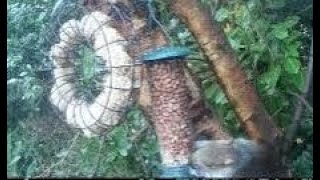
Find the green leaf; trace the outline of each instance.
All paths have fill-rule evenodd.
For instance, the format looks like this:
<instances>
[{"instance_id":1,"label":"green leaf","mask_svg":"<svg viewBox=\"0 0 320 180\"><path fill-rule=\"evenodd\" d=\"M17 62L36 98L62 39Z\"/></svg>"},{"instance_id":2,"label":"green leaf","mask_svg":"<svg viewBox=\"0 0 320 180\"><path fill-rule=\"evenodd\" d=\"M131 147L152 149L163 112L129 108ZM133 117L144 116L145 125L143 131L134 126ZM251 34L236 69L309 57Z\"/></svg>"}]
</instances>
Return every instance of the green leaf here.
<instances>
[{"instance_id":1,"label":"green leaf","mask_svg":"<svg viewBox=\"0 0 320 180\"><path fill-rule=\"evenodd\" d=\"M216 94L215 100L216 104L221 104L222 105L227 103L227 100L224 93L222 92L224 91L218 91L217 96Z\"/></svg>"},{"instance_id":2,"label":"green leaf","mask_svg":"<svg viewBox=\"0 0 320 180\"><path fill-rule=\"evenodd\" d=\"M125 157L128 156L128 152L127 149L119 149L119 151L120 155Z\"/></svg>"},{"instance_id":3,"label":"green leaf","mask_svg":"<svg viewBox=\"0 0 320 180\"><path fill-rule=\"evenodd\" d=\"M254 23L254 25L257 30L258 32L259 30L259 34L263 35L267 34L265 33L268 32L270 27L270 22L264 19L257 19Z\"/></svg>"},{"instance_id":4,"label":"green leaf","mask_svg":"<svg viewBox=\"0 0 320 180\"><path fill-rule=\"evenodd\" d=\"M26 67L28 70L32 70L32 66L29 64L27 64Z\"/></svg>"},{"instance_id":5,"label":"green leaf","mask_svg":"<svg viewBox=\"0 0 320 180\"><path fill-rule=\"evenodd\" d=\"M25 76L29 73L27 72L22 72L18 75L21 77Z\"/></svg>"},{"instance_id":6,"label":"green leaf","mask_svg":"<svg viewBox=\"0 0 320 180\"><path fill-rule=\"evenodd\" d=\"M68 155L68 151L64 150L62 151L55 155L57 156L55 157L62 158Z\"/></svg>"},{"instance_id":7,"label":"green leaf","mask_svg":"<svg viewBox=\"0 0 320 180\"><path fill-rule=\"evenodd\" d=\"M290 74L297 74L301 68L301 63L298 58L292 57L287 57L286 59L285 57L284 67L287 73L288 72Z\"/></svg>"},{"instance_id":8,"label":"green leaf","mask_svg":"<svg viewBox=\"0 0 320 180\"><path fill-rule=\"evenodd\" d=\"M286 27L288 28L292 28L299 23L300 19L300 17L296 16L291 16L287 18L285 22Z\"/></svg>"},{"instance_id":9,"label":"green leaf","mask_svg":"<svg viewBox=\"0 0 320 180\"><path fill-rule=\"evenodd\" d=\"M228 9L224 8L220 8L216 13L215 17L216 21L221 22L227 19L230 13Z\"/></svg>"},{"instance_id":10,"label":"green leaf","mask_svg":"<svg viewBox=\"0 0 320 180\"><path fill-rule=\"evenodd\" d=\"M245 45L242 45L240 41L240 39L235 39L229 38L229 42L231 45L233 49L238 50L242 48L245 48Z\"/></svg>"},{"instance_id":11,"label":"green leaf","mask_svg":"<svg viewBox=\"0 0 320 180\"><path fill-rule=\"evenodd\" d=\"M39 15L37 19L37 21L43 21L46 15L46 13L45 12L41 12L40 14L39 12Z\"/></svg>"},{"instance_id":12,"label":"green leaf","mask_svg":"<svg viewBox=\"0 0 320 180\"><path fill-rule=\"evenodd\" d=\"M183 39L188 39L191 35L191 33L187 31L183 32L178 33L178 38L182 40Z\"/></svg>"},{"instance_id":13,"label":"green leaf","mask_svg":"<svg viewBox=\"0 0 320 180\"><path fill-rule=\"evenodd\" d=\"M15 78L11 78L13 79L7 80L7 85L12 84L16 84L19 80Z\"/></svg>"},{"instance_id":14,"label":"green leaf","mask_svg":"<svg viewBox=\"0 0 320 180\"><path fill-rule=\"evenodd\" d=\"M37 168L39 168L36 160L33 160L31 164L28 165L26 172L26 176L33 176L31 175L39 169Z\"/></svg>"},{"instance_id":15,"label":"green leaf","mask_svg":"<svg viewBox=\"0 0 320 180\"><path fill-rule=\"evenodd\" d=\"M128 156L128 150L130 150L132 146L132 144L126 140L125 140L120 143L122 144L118 144L121 146L118 146L120 155L122 156L126 156L124 157Z\"/></svg>"},{"instance_id":16,"label":"green leaf","mask_svg":"<svg viewBox=\"0 0 320 180\"><path fill-rule=\"evenodd\" d=\"M295 44L292 44L288 45L285 55L287 57L300 57L299 50L298 52L299 48L299 46L296 42Z\"/></svg>"},{"instance_id":17,"label":"green leaf","mask_svg":"<svg viewBox=\"0 0 320 180\"><path fill-rule=\"evenodd\" d=\"M255 9L253 8L257 8L256 7L261 5L261 1L259 0L249 0L247 3L247 5L249 9L250 10Z\"/></svg>"},{"instance_id":18,"label":"green leaf","mask_svg":"<svg viewBox=\"0 0 320 180\"><path fill-rule=\"evenodd\" d=\"M267 8L274 9L278 9L283 8L286 4L285 0L269 0L267 1L268 5L267 3Z\"/></svg>"},{"instance_id":19,"label":"green leaf","mask_svg":"<svg viewBox=\"0 0 320 180\"><path fill-rule=\"evenodd\" d=\"M209 88L205 89L205 97L209 99L211 99L213 96L214 98L214 96L217 91L217 86L211 85Z\"/></svg>"},{"instance_id":20,"label":"green leaf","mask_svg":"<svg viewBox=\"0 0 320 180\"><path fill-rule=\"evenodd\" d=\"M8 165L9 166L16 164L21 158L21 156L15 156Z\"/></svg>"},{"instance_id":21,"label":"green leaf","mask_svg":"<svg viewBox=\"0 0 320 180\"><path fill-rule=\"evenodd\" d=\"M115 160L117 156L117 153L113 151L109 152L108 151L108 155L107 153L106 158L107 162L111 162Z\"/></svg>"},{"instance_id":22,"label":"green leaf","mask_svg":"<svg viewBox=\"0 0 320 180\"><path fill-rule=\"evenodd\" d=\"M274 25L273 27L272 34L277 38L281 40L282 40L288 37L289 35L288 30L286 26L282 24L277 24L279 25Z\"/></svg>"},{"instance_id":23,"label":"green leaf","mask_svg":"<svg viewBox=\"0 0 320 180\"><path fill-rule=\"evenodd\" d=\"M297 88L300 90L303 90L305 82L305 75L304 71L297 71L299 72L295 74L291 74L290 77L291 77L290 80L295 86Z\"/></svg>"},{"instance_id":24,"label":"green leaf","mask_svg":"<svg viewBox=\"0 0 320 180\"><path fill-rule=\"evenodd\" d=\"M277 83L279 80L281 73L281 67L279 66L274 66L274 67L269 70L269 71L262 75L261 80L260 82L264 84L265 84L267 89L272 88L274 88L277 84Z\"/></svg>"},{"instance_id":25,"label":"green leaf","mask_svg":"<svg viewBox=\"0 0 320 180\"><path fill-rule=\"evenodd\" d=\"M254 44L253 43L250 47L250 50L253 52L259 53L260 55L260 53L265 52L266 48L266 45L262 43L258 42Z\"/></svg>"}]
</instances>

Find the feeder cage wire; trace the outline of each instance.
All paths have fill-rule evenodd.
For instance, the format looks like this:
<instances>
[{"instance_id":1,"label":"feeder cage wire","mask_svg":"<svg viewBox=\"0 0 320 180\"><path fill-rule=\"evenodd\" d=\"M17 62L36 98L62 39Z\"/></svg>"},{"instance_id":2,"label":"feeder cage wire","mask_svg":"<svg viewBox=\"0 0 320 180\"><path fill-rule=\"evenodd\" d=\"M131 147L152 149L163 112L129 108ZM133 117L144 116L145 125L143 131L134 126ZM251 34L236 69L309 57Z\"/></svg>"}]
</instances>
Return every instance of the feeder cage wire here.
<instances>
[{"instance_id":1,"label":"feeder cage wire","mask_svg":"<svg viewBox=\"0 0 320 180\"><path fill-rule=\"evenodd\" d=\"M138 4L134 4L135 8L129 8L123 3L116 0L103 0L92 3L96 1L79 1L69 4L57 15L52 23L50 41L52 45L49 54L50 59L53 63L53 70L52 68L53 79L49 98L51 103L57 108L59 113L68 124L74 128L81 129L85 136L90 137L104 135L122 122L126 113L135 100L140 86L141 78L141 54L147 50L154 48L151 42L147 40L152 33L152 29L143 16L138 17L134 11L143 10L143 3Z\"/></svg>"}]
</instances>

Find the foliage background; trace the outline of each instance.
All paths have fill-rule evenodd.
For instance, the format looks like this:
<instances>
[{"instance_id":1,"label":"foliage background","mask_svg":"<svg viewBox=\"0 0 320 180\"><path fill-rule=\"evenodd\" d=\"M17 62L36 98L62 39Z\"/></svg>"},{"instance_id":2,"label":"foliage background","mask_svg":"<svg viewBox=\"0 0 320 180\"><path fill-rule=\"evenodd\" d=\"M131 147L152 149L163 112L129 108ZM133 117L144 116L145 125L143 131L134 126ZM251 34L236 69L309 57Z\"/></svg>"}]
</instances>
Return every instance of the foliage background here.
<instances>
[{"instance_id":1,"label":"foliage background","mask_svg":"<svg viewBox=\"0 0 320 180\"><path fill-rule=\"evenodd\" d=\"M87 139L83 137L76 131L68 128L56 115L50 107L46 98L50 87L51 75L49 71L42 71L51 64L46 54L50 45L46 40L49 16L53 6L54 1L42 0L9 0L7 6L7 98L7 176L81 176L86 177L95 176L132 177L151 176L157 173L159 168L159 153L156 137L150 125L138 107L134 107L127 115L127 122L118 127L108 136L94 139ZM201 0L202 4L211 11L213 18L220 23L230 43L237 54L241 63L251 80L255 84L266 107L285 133L290 124L295 110L295 106L298 100L291 92L300 93L305 81L312 30L312 0L250 0L246 1L236 0L230 1L208 0ZM224 127L235 137L244 136L232 110L220 88L217 84L195 42L187 28L169 10L167 1L155 0L154 5L160 21L169 33L173 44L186 46L194 50L189 65L202 81L202 89L207 101L216 111L223 122ZM295 176L302 177L313 177L313 113L306 110L301 120L301 125L296 136L296 142L290 154L290 166Z\"/></svg>"}]
</instances>

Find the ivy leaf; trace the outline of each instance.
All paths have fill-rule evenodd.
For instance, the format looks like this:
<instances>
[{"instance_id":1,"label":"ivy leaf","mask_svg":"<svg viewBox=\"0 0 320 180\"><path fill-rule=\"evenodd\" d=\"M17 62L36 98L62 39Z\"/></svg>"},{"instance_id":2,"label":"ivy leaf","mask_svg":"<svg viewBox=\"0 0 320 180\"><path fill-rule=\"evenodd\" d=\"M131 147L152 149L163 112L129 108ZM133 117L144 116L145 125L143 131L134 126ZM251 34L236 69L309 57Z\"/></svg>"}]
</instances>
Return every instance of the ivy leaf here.
<instances>
[{"instance_id":1,"label":"ivy leaf","mask_svg":"<svg viewBox=\"0 0 320 180\"><path fill-rule=\"evenodd\" d=\"M260 33L263 37L269 30L270 26L270 22L269 22L264 19L257 19L254 24L256 29L259 31L259 35Z\"/></svg>"},{"instance_id":2,"label":"ivy leaf","mask_svg":"<svg viewBox=\"0 0 320 180\"><path fill-rule=\"evenodd\" d=\"M109 152L108 152L107 156L106 154L107 158L106 156L107 162L111 162L115 160L117 157L117 153L113 151Z\"/></svg>"},{"instance_id":3,"label":"ivy leaf","mask_svg":"<svg viewBox=\"0 0 320 180\"><path fill-rule=\"evenodd\" d=\"M43 12L39 13L39 15L36 21L41 22L43 21L46 16L46 12Z\"/></svg>"},{"instance_id":4,"label":"ivy leaf","mask_svg":"<svg viewBox=\"0 0 320 180\"><path fill-rule=\"evenodd\" d=\"M273 26L272 34L277 38L281 40L282 40L288 37L289 35L288 30L286 26L282 24L278 24Z\"/></svg>"},{"instance_id":5,"label":"ivy leaf","mask_svg":"<svg viewBox=\"0 0 320 180\"><path fill-rule=\"evenodd\" d=\"M301 63L298 58L291 57L287 57L286 59L285 57L284 67L286 71L287 72L291 74L297 74L301 68Z\"/></svg>"},{"instance_id":6,"label":"ivy leaf","mask_svg":"<svg viewBox=\"0 0 320 180\"><path fill-rule=\"evenodd\" d=\"M127 149L119 149L119 151L120 155L125 157L128 156L128 152Z\"/></svg>"},{"instance_id":7,"label":"ivy leaf","mask_svg":"<svg viewBox=\"0 0 320 180\"><path fill-rule=\"evenodd\" d=\"M32 66L29 64L27 64L26 67L28 70L32 70Z\"/></svg>"},{"instance_id":8,"label":"ivy leaf","mask_svg":"<svg viewBox=\"0 0 320 180\"><path fill-rule=\"evenodd\" d=\"M282 8L286 5L285 0L268 0L267 3L268 3L267 8L274 9L278 9Z\"/></svg>"},{"instance_id":9,"label":"ivy leaf","mask_svg":"<svg viewBox=\"0 0 320 180\"><path fill-rule=\"evenodd\" d=\"M16 84L19 80L15 78L11 78L13 79L7 80L7 85L14 84Z\"/></svg>"},{"instance_id":10,"label":"ivy leaf","mask_svg":"<svg viewBox=\"0 0 320 180\"><path fill-rule=\"evenodd\" d=\"M188 39L191 35L190 32L184 31L186 32L182 32L178 33L178 38L182 40L184 39Z\"/></svg>"},{"instance_id":11,"label":"ivy leaf","mask_svg":"<svg viewBox=\"0 0 320 180\"><path fill-rule=\"evenodd\" d=\"M304 71L298 71L298 73L290 75L291 79L290 77L290 80L295 86L297 88L300 90L302 90L304 88L305 80L305 76Z\"/></svg>"},{"instance_id":12,"label":"ivy leaf","mask_svg":"<svg viewBox=\"0 0 320 180\"><path fill-rule=\"evenodd\" d=\"M250 10L251 10L257 7L257 6L261 6L261 1L259 0L249 0L247 3L247 5L249 9Z\"/></svg>"},{"instance_id":13,"label":"ivy leaf","mask_svg":"<svg viewBox=\"0 0 320 180\"><path fill-rule=\"evenodd\" d=\"M125 158L128 154L128 151L127 144L121 144L120 147L118 145L118 151L122 157L123 155Z\"/></svg>"},{"instance_id":14,"label":"ivy leaf","mask_svg":"<svg viewBox=\"0 0 320 180\"><path fill-rule=\"evenodd\" d=\"M250 49L252 52L256 52L258 54L262 54L266 49L266 45L260 42L257 42L257 43L250 45Z\"/></svg>"},{"instance_id":15,"label":"ivy leaf","mask_svg":"<svg viewBox=\"0 0 320 180\"><path fill-rule=\"evenodd\" d=\"M238 50L242 48L245 48L245 46L241 44L240 40L239 39L235 39L229 38L229 40L228 38L229 42L233 49Z\"/></svg>"},{"instance_id":16,"label":"ivy leaf","mask_svg":"<svg viewBox=\"0 0 320 180\"><path fill-rule=\"evenodd\" d=\"M22 72L18 75L21 77L25 77L24 76L28 75L28 72Z\"/></svg>"},{"instance_id":17,"label":"ivy leaf","mask_svg":"<svg viewBox=\"0 0 320 180\"><path fill-rule=\"evenodd\" d=\"M37 168L39 168L36 160L33 160L31 164L29 164L26 170L26 176L30 176L35 172L39 169Z\"/></svg>"},{"instance_id":18,"label":"ivy leaf","mask_svg":"<svg viewBox=\"0 0 320 180\"><path fill-rule=\"evenodd\" d=\"M141 115L138 109L134 109L132 110L128 113L127 114L127 118L132 119L130 118L137 120L142 118L140 117Z\"/></svg>"},{"instance_id":19,"label":"ivy leaf","mask_svg":"<svg viewBox=\"0 0 320 180\"><path fill-rule=\"evenodd\" d=\"M229 9L224 8L220 8L216 13L215 17L216 21L221 22L227 19L230 13L228 10Z\"/></svg>"},{"instance_id":20,"label":"ivy leaf","mask_svg":"<svg viewBox=\"0 0 320 180\"><path fill-rule=\"evenodd\" d=\"M56 153L56 157L60 158L64 157L68 155L68 151L62 150L64 151L62 151L57 154Z\"/></svg>"},{"instance_id":21,"label":"ivy leaf","mask_svg":"<svg viewBox=\"0 0 320 180\"><path fill-rule=\"evenodd\" d=\"M211 86L206 89L205 90L205 97L209 99L212 99L210 98L214 97L214 95L215 95L217 91L217 87L213 85Z\"/></svg>"},{"instance_id":22,"label":"ivy leaf","mask_svg":"<svg viewBox=\"0 0 320 180\"><path fill-rule=\"evenodd\" d=\"M118 150L118 151L120 154L120 155L125 157L128 156L128 150L131 149L132 145L128 140L128 138L127 137L123 137L118 139L117 139L116 143Z\"/></svg>"},{"instance_id":23,"label":"ivy leaf","mask_svg":"<svg viewBox=\"0 0 320 180\"><path fill-rule=\"evenodd\" d=\"M300 56L299 53L298 48L300 47L296 44L290 44L289 46L288 44L287 50L285 56L288 57L293 57L298 58Z\"/></svg>"},{"instance_id":24,"label":"ivy leaf","mask_svg":"<svg viewBox=\"0 0 320 180\"><path fill-rule=\"evenodd\" d=\"M276 66L272 68L271 69L271 70L264 74L261 79L261 83L265 84L267 89L272 88L274 88L279 80L281 73L281 68L280 66Z\"/></svg>"},{"instance_id":25,"label":"ivy leaf","mask_svg":"<svg viewBox=\"0 0 320 180\"><path fill-rule=\"evenodd\" d=\"M292 16L288 17L285 23L285 24L287 28L291 28L298 24L300 20L301 19L297 16Z\"/></svg>"},{"instance_id":26,"label":"ivy leaf","mask_svg":"<svg viewBox=\"0 0 320 180\"><path fill-rule=\"evenodd\" d=\"M218 91L217 96L216 94L215 100L216 104L221 104L222 105L227 103L227 100L223 92L222 91Z\"/></svg>"},{"instance_id":27,"label":"ivy leaf","mask_svg":"<svg viewBox=\"0 0 320 180\"><path fill-rule=\"evenodd\" d=\"M21 158L21 156L15 156L8 165L9 166L16 164Z\"/></svg>"}]
</instances>

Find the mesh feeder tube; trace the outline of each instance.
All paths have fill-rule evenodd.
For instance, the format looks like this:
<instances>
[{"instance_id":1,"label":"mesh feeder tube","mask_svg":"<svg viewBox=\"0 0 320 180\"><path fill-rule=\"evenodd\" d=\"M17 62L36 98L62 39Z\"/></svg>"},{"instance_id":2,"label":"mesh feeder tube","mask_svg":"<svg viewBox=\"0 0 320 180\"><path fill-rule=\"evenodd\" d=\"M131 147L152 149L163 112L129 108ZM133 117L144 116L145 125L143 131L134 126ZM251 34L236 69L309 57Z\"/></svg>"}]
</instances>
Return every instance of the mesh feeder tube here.
<instances>
[{"instance_id":1,"label":"mesh feeder tube","mask_svg":"<svg viewBox=\"0 0 320 180\"><path fill-rule=\"evenodd\" d=\"M162 177L185 177L189 175L188 165L190 156L192 152L192 146L193 140L192 135L189 105L190 101L190 93L186 82L186 78L184 74L184 59L189 53L188 49L173 47L162 47L148 53L144 54L143 59L147 70L151 92L152 106L151 115L158 139L159 142L163 168Z\"/></svg>"}]
</instances>

